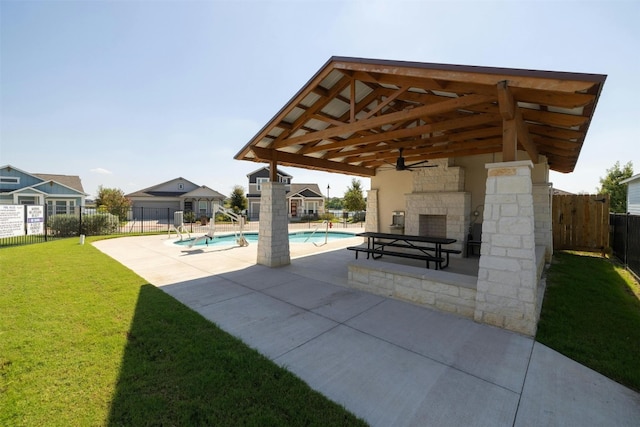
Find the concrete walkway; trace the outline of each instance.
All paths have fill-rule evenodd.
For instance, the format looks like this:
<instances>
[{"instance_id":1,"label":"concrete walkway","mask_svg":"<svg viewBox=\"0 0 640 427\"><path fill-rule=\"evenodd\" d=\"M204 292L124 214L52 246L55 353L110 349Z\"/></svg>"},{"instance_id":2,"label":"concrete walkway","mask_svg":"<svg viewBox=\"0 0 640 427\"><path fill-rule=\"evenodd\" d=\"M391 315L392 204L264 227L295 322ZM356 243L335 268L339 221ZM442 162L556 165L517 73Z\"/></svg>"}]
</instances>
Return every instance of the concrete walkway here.
<instances>
[{"instance_id":1,"label":"concrete walkway","mask_svg":"<svg viewBox=\"0 0 640 427\"><path fill-rule=\"evenodd\" d=\"M219 326L297 375L317 390L375 426L640 426L640 395L524 336L411 304L347 288L347 265L354 257L344 247L362 242L357 238L333 242L319 248L311 244L291 244L292 265L275 269L256 265L256 244L243 248L179 248L169 242L165 235L121 238L96 242L95 246Z\"/></svg>"}]
</instances>

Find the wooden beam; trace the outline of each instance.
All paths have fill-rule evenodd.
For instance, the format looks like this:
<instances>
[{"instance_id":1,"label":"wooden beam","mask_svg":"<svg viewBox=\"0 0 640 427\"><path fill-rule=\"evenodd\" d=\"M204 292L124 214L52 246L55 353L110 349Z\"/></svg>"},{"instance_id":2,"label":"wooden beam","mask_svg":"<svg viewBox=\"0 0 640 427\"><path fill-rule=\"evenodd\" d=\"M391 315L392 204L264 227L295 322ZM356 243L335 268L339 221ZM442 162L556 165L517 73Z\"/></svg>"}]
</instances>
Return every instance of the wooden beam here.
<instances>
[{"instance_id":1,"label":"wooden beam","mask_svg":"<svg viewBox=\"0 0 640 427\"><path fill-rule=\"evenodd\" d=\"M538 164L538 151L528 131L527 124L524 122L522 114L512 93L511 92L507 81L502 81L497 84L498 101L500 113L503 118L503 157L504 161L511 161L515 160L517 146L512 147L513 135L515 131L515 136L527 153L534 164Z\"/></svg>"},{"instance_id":2,"label":"wooden beam","mask_svg":"<svg viewBox=\"0 0 640 427\"><path fill-rule=\"evenodd\" d=\"M322 145L317 145L311 148L305 149L305 153L341 149L355 145L370 144L376 144L380 142L390 142L395 139L411 137L436 132L441 132L468 127L472 127L500 121L500 116L496 114L479 114L424 125L384 132L367 136L350 138L346 140Z\"/></svg>"},{"instance_id":3,"label":"wooden beam","mask_svg":"<svg viewBox=\"0 0 640 427\"><path fill-rule=\"evenodd\" d=\"M278 182L277 164L277 160L273 158L270 162L270 182Z\"/></svg>"},{"instance_id":4,"label":"wooden beam","mask_svg":"<svg viewBox=\"0 0 640 427\"><path fill-rule=\"evenodd\" d=\"M273 146L293 133L305 124L309 119L312 116L323 108L332 101L334 97L338 95L350 82L351 78L345 75L345 76L341 78L327 94L326 96L316 102L295 120L290 129L284 131L276 138L272 144ZM293 107L298 107L302 108L300 101Z\"/></svg>"},{"instance_id":5,"label":"wooden beam","mask_svg":"<svg viewBox=\"0 0 640 427\"><path fill-rule=\"evenodd\" d=\"M471 140L476 141L482 138L496 137L501 135L501 129L498 125L490 127L460 132L434 137L425 137L414 139L407 141L400 141L392 145L390 144L384 147L379 144L368 144L360 148L347 151L333 151L322 157L329 159L368 153L374 153L388 149L393 150L427 144L432 145L438 143L454 143L460 141L464 141Z\"/></svg>"},{"instance_id":6,"label":"wooden beam","mask_svg":"<svg viewBox=\"0 0 640 427\"><path fill-rule=\"evenodd\" d=\"M392 95L387 97L383 102L379 102L377 106L367 113L361 120L367 119L371 117L381 110L399 96L406 92L410 87L406 87L404 88L400 88L393 93Z\"/></svg>"},{"instance_id":7,"label":"wooden beam","mask_svg":"<svg viewBox=\"0 0 640 427\"><path fill-rule=\"evenodd\" d=\"M494 101L496 98L484 95L467 95L459 98L453 98L433 104L418 107L410 110L387 114L347 124L309 133L296 137L289 138L281 142L287 145L293 145L316 141L344 134L352 134L361 130L370 129L400 121L405 121L419 118L425 116L435 115L483 103ZM274 144L274 148L278 148L278 144Z\"/></svg>"},{"instance_id":8,"label":"wooden beam","mask_svg":"<svg viewBox=\"0 0 640 427\"><path fill-rule=\"evenodd\" d=\"M553 126L558 126L566 128L580 127L587 123L590 117L583 116L536 110L525 108L521 108L521 110L524 120L539 123L544 123Z\"/></svg>"},{"instance_id":9,"label":"wooden beam","mask_svg":"<svg viewBox=\"0 0 640 427\"><path fill-rule=\"evenodd\" d=\"M515 118L515 111L517 107L512 94L510 92L506 81L502 81L497 84L498 101L500 113L504 120L511 120Z\"/></svg>"},{"instance_id":10,"label":"wooden beam","mask_svg":"<svg viewBox=\"0 0 640 427\"><path fill-rule=\"evenodd\" d=\"M524 75L520 73L509 73L518 70L500 69L489 69L494 72L484 72L480 67L473 70L460 67L448 69L421 67L396 67L392 64L383 64L361 63L342 61L333 62L333 69L349 71L358 76L357 72L376 73L382 75L392 75L397 79L404 77L423 79L429 79L444 82L453 82L481 84L494 86L498 81L509 80L511 86L573 93L586 91L599 83L596 81L570 79L571 74L562 75L558 73L549 77Z\"/></svg>"},{"instance_id":11,"label":"wooden beam","mask_svg":"<svg viewBox=\"0 0 640 427\"><path fill-rule=\"evenodd\" d=\"M262 161L277 162L295 167L299 167L346 174L362 176L374 176L376 172L371 169L365 167L342 163L290 153L283 152L271 149L253 146L251 149L256 157Z\"/></svg>"},{"instance_id":12,"label":"wooden beam","mask_svg":"<svg viewBox=\"0 0 640 427\"><path fill-rule=\"evenodd\" d=\"M521 113L520 109L516 106L516 114L515 118L517 131L517 138L520 143L528 154L533 163L536 164L539 162L538 157L539 153L535 143L534 143L528 130L528 125L524 120Z\"/></svg>"},{"instance_id":13,"label":"wooden beam","mask_svg":"<svg viewBox=\"0 0 640 427\"><path fill-rule=\"evenodd\" d=\"M502 161L505 162L516 161L517 143L517 134L516 119L509 120L505 119L503 121L503 132L502 139L503 143L502 152Z\"/></svg>"},{"instance_id":14,"label":"wooden beam","mask_svg":"<svg viewBox=\"0 0 640 427\"><path fill-rule=\"evenodd\" d=\"M356 88L356 80L353 78L351 78L350 95L350 115L349 122L351 123L355 122L355 116L356 112L355 108Z\"/></svg>"}]
</instances>

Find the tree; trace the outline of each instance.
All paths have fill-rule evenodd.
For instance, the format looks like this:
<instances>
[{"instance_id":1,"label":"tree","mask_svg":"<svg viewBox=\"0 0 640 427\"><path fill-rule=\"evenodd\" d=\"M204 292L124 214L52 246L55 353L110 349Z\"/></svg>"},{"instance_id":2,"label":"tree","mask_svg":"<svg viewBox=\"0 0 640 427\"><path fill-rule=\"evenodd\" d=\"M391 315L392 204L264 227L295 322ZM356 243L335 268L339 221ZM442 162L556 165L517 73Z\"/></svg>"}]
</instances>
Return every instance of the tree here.
<instances>
[{"instance_id":1,"label":"tree","mask_svg":"<svg viewBox=\"0 0 640 427\"><path fill-rule=\"evenodd\" d=\"M248 206L248 201L245 195L244 188L239 185L235 185L233 189L231 196L229 200L229 206L234 212L238 214L246 210Z\"/></svg>"},{"instance_id":2,"label":"tree","mask_svg":"<svg viewBox=\"0 0 640 427\"><path fill-rule=\"evenodd\" d=\"M347 188L347 190L344 195L343 202L343 206L345 210L350 211L364 211L366 208L366 203L363 194L360 181L354 178L352 181L351 186Z\"/></svg>"},{"instance_id":3,"label":"tree","mask_svg":"<svg viewBox=\"0 0 640 427\"><path fill-rule=\"evenodd\" d=\"M334 198L330 198L326 199L326 208L329 209L339 210L343 208L343 203L342 199L337 197L332 197Z\"/></svg>"},{"instance_id":4,"label":"tree","mask_svg":"<svg viewBox=\"0 0 640 427\"><path fill-rule=\"evenodd\" d=\"M607 170L607 174L604 178L600 178L601 187L598 192L605 194L609 194L610 198L610 211L617 213L625 213L627 209L627 200L626 196L627 192L627 184L620 184L620 181L624 180L633 176L633 166L631 160L621 168L619 161L616 161L615 165L611 168Z\"/></svg>"},{"instance_id":5,"label":"tree","mask_svg":"<svg viewBox=\"0 0 640 427\"><path fill-rule=\"evenodd\" d=\"M99 211L107 212L118 217L120 221L126 220L128 212L131 206L131 201L127 199L121 189L113 188L104 188L101 184L98 189L98 193L95 202Z\"/></svg>"}]
</instances>

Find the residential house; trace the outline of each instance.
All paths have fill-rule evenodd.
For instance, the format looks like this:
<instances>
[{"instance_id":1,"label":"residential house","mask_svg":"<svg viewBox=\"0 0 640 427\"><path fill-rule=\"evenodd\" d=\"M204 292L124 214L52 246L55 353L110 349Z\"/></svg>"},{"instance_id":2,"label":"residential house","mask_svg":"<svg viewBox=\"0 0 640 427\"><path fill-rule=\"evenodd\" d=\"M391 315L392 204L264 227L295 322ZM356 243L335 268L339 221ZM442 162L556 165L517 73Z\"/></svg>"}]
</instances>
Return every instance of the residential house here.
<instances>
[{"instance_id":1,"label":"residential house","mask_svg":"<svg viewBox=\"0 0 640 427\"><path fill-rule=\"evenodd\" d=\"M132 203L132 219L158 219L173 218L174 211L194 212L196 219L204 216L211 217L216 211L218 206L222 206L226 196L204 185L198 185L181 177L174 179L125 195Z\"/></svg>"},{"instance_id":2,"label":"residential house","mask_svg":"<svg viewBox=\"0 0 640 427\"><path fill-rule=\"evenodd\" d=\"M71 175L31 173L14 167L10 165L0 166L0 204L46 205L49 214L59 214L74 213L76 208L84 205L87 194L85 193L79 176Z\"/></svg>"},{"instance_id":3,"label":"residential house","mask_svg":"<svg viewBox=\"0 0 640 427\"><path fill-rule=\"evenodd\" d=\"M633 215L640 215L640 173L620 182L622 184L627 184L627 212Z\"/></svg>"},{"instance_id":4,"label":"residential house","mask_svg":"<svg viewBox=\"0 0 640 427\"><path fill-rule=\"evenodd\" d=\"M296 184L292 183L292 176L279 169L277 170L278 182L285 184L285 188L288 214L290 219L301 219L309 217L315 218L324 213L324 198L318 184ZM270 170L268 166L259 169L248 174L249 188L247 196L248 202L248 217L251 219L258 219L260 211L260 203L262 184L269 181Z\"/></svg>"}]
</instances>

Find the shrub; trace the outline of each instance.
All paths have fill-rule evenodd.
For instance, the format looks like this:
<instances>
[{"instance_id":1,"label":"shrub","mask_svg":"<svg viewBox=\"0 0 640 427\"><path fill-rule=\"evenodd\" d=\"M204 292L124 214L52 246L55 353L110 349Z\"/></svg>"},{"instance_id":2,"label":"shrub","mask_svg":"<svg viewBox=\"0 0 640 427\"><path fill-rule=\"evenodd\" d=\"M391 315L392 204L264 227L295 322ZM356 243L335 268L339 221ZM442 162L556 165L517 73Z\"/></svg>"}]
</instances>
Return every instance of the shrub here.
<instances>
[{"instance_id":1,"label":"shrub","mask_svg":"<svg viewBox=\"0 0 640 427\"><path fill-rule=\"evenodd\" d=\"M185 223L194 223L195 221L195 215L193 211L189 211L184 213L183 219Z\"/></svg>"},{"instance_id":2,"label":"shrub","mask_svg":"<svg viewBox=\"0 0 640 427\"><path fill-rule=\"evenodd\" d=\"M352 218L352 222L354 223L359 222L364 222L366 217L366 212L355 212Z\"/></svg>"},{"instance_id":3,"label":"shrub","mask_svg":"<svg viewBox=\"0 0 640 427\"><path fill-rule=\"evenodd\" d=\"M57 215L50 216L47 221L47 226L53 234L62 237L70 237L75 236L79 234L79 219L77 215L67 214L55 214Z\"/></svg>"},{"instance_id":4,"label":"shrub","mask_svg":"<svg viewBox=\"0 0 640 427\"><path fill-rule=\"evenodd\" d=\"M52 234L62 237L72 237L80 234L84 234L88 236L93 235L106 235L114 233L118 230L119 222L118 216L108 213L97 213L90 215L84 215L82 218L82 225L80 233L80 221L78 215L68 214L60 214L54 215L48 218L47 225Z\"/></svg>"},{"instance_id":5,"label":"shrub","mask_svg":"<svg viewBox=\"0 0 640 427\"><path fill-rule=\"evenodd\" d=\"M329 221L333 221L335 219L335 215L331 213L325 213L321 215L320 214L320 219L324 221L325 220Z\"/></svg>"},{"instance_id":6,"label":"shrub","mask_svg":"<svg viewBox=\"0 0 640 427\"><path fill-rule=\"evenodd\" d=\"M118 216L108 213L99 213L99 214L83 216L82 225L82 233L88 236L93 235L106 235L118 232L119 220Z\"/></svg>"}]
</instances>

